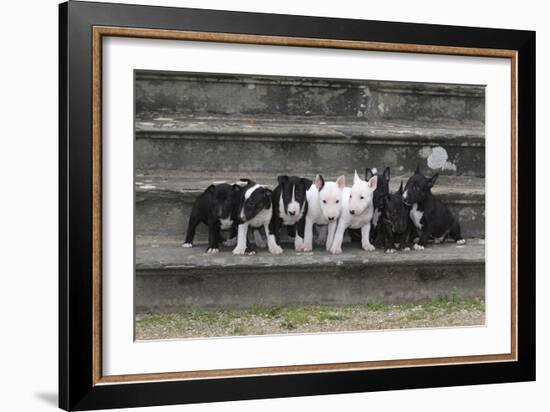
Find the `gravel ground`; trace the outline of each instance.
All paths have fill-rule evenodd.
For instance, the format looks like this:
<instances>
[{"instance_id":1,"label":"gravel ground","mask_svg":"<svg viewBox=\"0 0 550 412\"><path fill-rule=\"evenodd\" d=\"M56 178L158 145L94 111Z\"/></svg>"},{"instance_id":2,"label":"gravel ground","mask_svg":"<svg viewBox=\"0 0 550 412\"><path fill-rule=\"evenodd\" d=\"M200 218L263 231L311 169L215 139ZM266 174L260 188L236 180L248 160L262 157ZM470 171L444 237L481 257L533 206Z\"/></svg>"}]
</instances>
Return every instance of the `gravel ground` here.
<instances>
[{"instance_id":1,"label":"gravel ground","mask_svg":"<svg viewBox=\"0 0 550 412\"><path fill-rule=\"evenodd\" d=\"M484 325L485 323L485 304L478 300L458 301L438 300L424 305L388 305L374 304L339 307L317 306L305 307L256 308L243 311L201 310L186 309L175 313L151 314L141 314L136 316L136 340L200 337L207 337L301 333L366 330Z\"/></svg>"}]
</instances>

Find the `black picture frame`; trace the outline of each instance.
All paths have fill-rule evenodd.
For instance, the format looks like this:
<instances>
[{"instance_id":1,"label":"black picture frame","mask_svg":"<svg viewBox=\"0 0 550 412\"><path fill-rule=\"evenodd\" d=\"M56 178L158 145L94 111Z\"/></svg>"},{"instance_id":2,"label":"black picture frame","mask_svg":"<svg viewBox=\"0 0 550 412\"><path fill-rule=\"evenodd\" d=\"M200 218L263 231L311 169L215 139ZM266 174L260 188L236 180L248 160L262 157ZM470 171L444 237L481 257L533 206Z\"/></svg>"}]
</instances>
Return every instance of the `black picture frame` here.
<instances>
[{"instance_id":1,"label":"black picture frame","mask_svg":"<svg viewBox=\"0 0 550 412\"><path fill-rule=\"evenodd\" d=\"M59 6L59 299L59 406L66 410L81 410L315 395L510 382L535 380L535 106L535 32L512 30L281 15L70 1ZM93 384L93 283L92 270L93 248L92 211L92 26L106 26L312 38L458 47L513 50L517 52L517 75L518 183L518 274L517 302L518 308L517 361L330 372L286 374L178 381L127 383L103 385Z\"/></svg>"}]
</instances>

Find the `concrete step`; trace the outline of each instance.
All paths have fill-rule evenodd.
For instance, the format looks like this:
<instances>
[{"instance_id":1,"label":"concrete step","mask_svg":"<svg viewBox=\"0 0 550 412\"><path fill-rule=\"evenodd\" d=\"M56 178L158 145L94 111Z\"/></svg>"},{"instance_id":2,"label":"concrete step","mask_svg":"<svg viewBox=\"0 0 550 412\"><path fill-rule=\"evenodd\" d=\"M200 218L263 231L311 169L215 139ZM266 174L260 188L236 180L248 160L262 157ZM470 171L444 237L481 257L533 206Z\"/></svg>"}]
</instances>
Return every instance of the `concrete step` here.
<instances>
[{"instance_id":1,"label":"concrete step","mask_svg":"<svg viewBox=\"0 0 550 412\"><path fill-rule=\"evenodd\" d=\"M183 242L191 208L197 196L207 187L214 182L225 181L229 183L235 183L240 178L247 177L273 188L276 184L276 176L282 173L267 174L263 173L228 173L223 175L215 174L190 173L184 176L176 175L171 175L165 171L157 171L150 175L138 170L135 182L135 193L136 207L135 228L137 235L156 236L178 236ZM485 237L485 178L441 176L438 180L433 190L451 209L459 217L464 237ZM409 175L396 175L391 177L390 184L390 191L396 191L401 180L406 181ZM200 241L206 239L206 229L205 225L199 225L196 239ZM352 175L349 170L345 174L349 186L352 181ZM332 174L326 174L325 180L335 180L338 175ZM298 175L314 178L314 173L298 173ZM379 169L383 169L383 164L378 164Z\"/></svg>"},{"instance_id":2,"label":"concrete step","mask_svg":"<svg viewBox=\"0 0 550 412\"><path fill-rule=\"evenodd\" d=\"M282 255L274 256L263 250L252 256L233 256L230 248L224 248L216 255L205 254L205 247L182 248L180 241L169 239L153 242L147 238L138 237L136 247L136 309L138 313L172 311L181 308L229 308L274 307L288 305L338 305L380 303L388 304L419 303L443 297L452 298L484 298L485 274L485 241L478 239L468 239L465 246L448 243L431 246L422 251L401 252L386 254L381 251L365 252L356 244L348 244L341 255L333 256L320 247L309 253L297 253L287 248Z\"/></svg>"},{"instance_id":3,"label":"concrete step","mask_svg":"<svg viewBox=\"0 0 550 412\"><path fill-rule=\"evenodd\" d=\"M245 119L232 117L204 117L177 115L169 117L161 113L137 114L135 155L136 167L143 171L160 169L182 174L189 172L276 172L280 170L303 170L311 174L321 169L337 173L355 169L363 170L367 165L382 164L402 173L412 173L417 166L449 175L485 176L485 131L482 125L463 122L457 122L434 125L426 122L368 122L337 118L319 120L303 119L285 119L270 117L258 117Z\"/></svg>"},{"instance_id":4,"label":"concrete step","mask_svg":"<svg viewBox=\"0 0 550 412\"><path fill-rule=\"evenodd\" d=\"M279 117L345 117L367 121L405 120L438 122L451 120L485 122L485 87L478 85L444 84L340 79L306 78L271 76L188 73L149 71L136 71L135 88L136 113L155 112L202 115L260 116L265 115Z\"/></svg>"}]
</instances>

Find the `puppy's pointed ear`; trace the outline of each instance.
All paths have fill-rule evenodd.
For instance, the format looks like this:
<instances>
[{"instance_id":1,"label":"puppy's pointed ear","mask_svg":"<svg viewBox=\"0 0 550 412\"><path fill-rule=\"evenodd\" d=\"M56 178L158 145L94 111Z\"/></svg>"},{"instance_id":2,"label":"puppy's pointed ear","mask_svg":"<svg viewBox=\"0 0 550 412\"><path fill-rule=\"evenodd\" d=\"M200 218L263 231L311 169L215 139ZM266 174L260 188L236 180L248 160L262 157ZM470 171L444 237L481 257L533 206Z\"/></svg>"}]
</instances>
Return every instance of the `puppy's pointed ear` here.
<instances>
[{"instance_id":1,"label":"puppy's pointed ear","mask_svg":"<svg viewBox=\"0 0 550 412\"><path fill-rule=\"evenodd\" d=\"M436 182L439 175L439 173L435 173L428 181L428 187L431 188L435 185Z\"/></svg>"},{"instance_id":2,"label":"puppy's pointed ear","mask_svg":"<svg viewBox=\"0 0 550 412\"><path fill-rule=\"evenodd\" d=\"M389 182L390 178L390 167L387 167L384 169L383 176L386 180L387 181Z\"/></svg>"},{"instance_id":3,"label":"puppy's pointed ear","mask_svg":"<svg viewBox=\"0 0 550 412\"><path fill-rule=\"evenodd\" d=\"M315 185L319 191L324 187L325 182L322 176L323 175L317 174L315 178Z\"/></svg>"},{"instance_id":4,"label":"puppy's pointed ear","mask_svg":"<svg viewBox=\"0 0 550 412\"><path fill-rule=\"evenodd\" d=\"M368 181L368 186L373 190L375 190L377 187L378 177L379 176L375 175Z\"/></svg>"},{"instance_id":5,"label":"puppy's pointed ear","mask_svg":"<svg viewBox=\"0 0 550 412\"><path fill-rule=\"evenodd\" d=\"M355 184L361 180L361 179L356 170L354 172L353 184Z\"/></svg>"},{"instance_id":6,"label":"puppy's pointed ear","mask_svg":"<svg viewBox=\"0 0 550 412\"><path fill-rule=\"evenodd\" d=\"M301 181L304 185L307 191L310 188L313 183L310 179L305 178L301 178Z\"/></svg>"},{"instance_id":7,"label":"puppy's pointed ear","mask_svg":"<svg viewBox=\"0 0 550 412\"><path fill-rule=\"evenodd\" d=\"M398 195L402 195L403 191L403 180L401 180L400 186L397 192Z\"/></svg>"},{"instance_id":8,"label":"puppy's pointed ear","mask_svg":"<svg viewBox=\"0 0 550 412\"><path fill-rule=\"evenodd\" d=\"M269 189L264 189L264 204L266 209L270 207L272 202L272 191Z\"/></svg>"},{"instance_id":9,"label":"puppy's pointed ear","mask_svg":"<svg viewBox=\"0 0 550 412\"><path fill-rule=\"evenodd\" d=\"M346 176L342 175L337 178L336 183L339 189L343 189L345 186L345 177Z\"/></svg>"},{"instance_id":10,"label":"puppy's pointed ear","mask_svg":"<svg viewBox=\"0 0 550 412\"><path fill-rule=\"evenodd\" d=\"M419 174L420 172L420 167L417 163L416 170L415 168L414 174Z\"/></svg>"},{"instance_id":11,"label":"puppy's pointed ear","mask_svg":"<svg viewBox=\"0 0 550 412\"><path fill-rule=\"evenodd\" d=\"M366 168L365 173L365 179L366 181L370 180L373 176L374 174L370 168Z\"/></svg>"},{"instance_id":12,"label":"puppy's pointed ear","mask_svg":"<svg viewBox=\"0 0 550 412\"><path fill-rule=\"evenodd\" d=\"M279 184L282 184L288 181L288 175L281 175L280 177L279 175L277 179Z\"/></svg>"}]
</instances>

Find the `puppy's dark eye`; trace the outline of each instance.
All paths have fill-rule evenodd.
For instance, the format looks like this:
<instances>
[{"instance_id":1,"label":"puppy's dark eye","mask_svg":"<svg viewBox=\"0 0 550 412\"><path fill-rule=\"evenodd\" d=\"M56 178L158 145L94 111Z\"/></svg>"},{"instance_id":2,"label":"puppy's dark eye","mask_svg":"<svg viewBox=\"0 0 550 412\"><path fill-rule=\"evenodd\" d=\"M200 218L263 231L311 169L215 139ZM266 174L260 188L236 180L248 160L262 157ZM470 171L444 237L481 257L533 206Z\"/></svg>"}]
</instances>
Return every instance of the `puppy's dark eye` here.
<instances>
[{"instance_id":1,"label":"puppy's dark eye","mask_svg":"<svg viewBox=\"0 0 550 412\"><path fill-rule=\"evenodd\" d=\"M326 204L328 202L326 200L322 200L324 201L322 202Z\"/></svg>"},{"instance_id":2,"label":"puppy's dark eye","mask_svg":"<svg viewBox=\"0 0 550 412\"><path fill-rule=\"evenodd\" d=\"M360 199L364 199L364 196L360 196Z\"/></svg>"},{"instance_id":3,"label":"puppy's dark eye","mask_svg":"<svg viewBox=\"0 0 550 412\"><path fill-rule=\"evenodd\" d=\"M352 195L350 195L350 200L352 197Z\"/></svg>"},{"instance_id":4,"label":"puppy's dark eye","mask_svg":"<svg viewBox=\"0 0 550 412\"><path fill-rule=\"evenodd\" d=\"M340 201L341 200L336 200L337 205Z\"/></svg>"}]
</instances>

